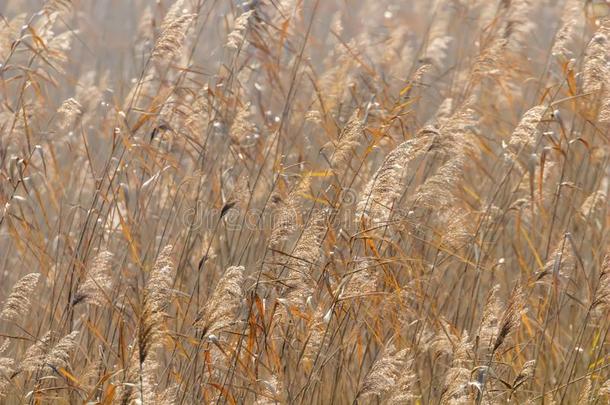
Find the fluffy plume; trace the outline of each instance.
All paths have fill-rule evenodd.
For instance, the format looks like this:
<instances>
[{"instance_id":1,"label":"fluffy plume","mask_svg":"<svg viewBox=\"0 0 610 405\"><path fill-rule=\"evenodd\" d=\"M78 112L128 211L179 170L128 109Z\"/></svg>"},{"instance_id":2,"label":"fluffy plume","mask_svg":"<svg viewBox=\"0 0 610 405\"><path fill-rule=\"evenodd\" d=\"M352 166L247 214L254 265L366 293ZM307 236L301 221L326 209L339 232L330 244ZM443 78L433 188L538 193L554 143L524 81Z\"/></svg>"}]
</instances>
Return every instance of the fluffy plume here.
<instances>
[{"instance_id":1,"label":"fluffy plume","mask_svg":"<svg viewBox=\"0 0 610 405\"><path fill-rule=\"evenodd\" d=\"M454 198L452 192L459 180L463 171L464 159L464 155L458 151L452 158L447 161L439 168L435 174L431 176L421 185L410 199L416 206L431 208L436 208L447 207L453 202Z\"/></svg>"},{"instance_id":2,"label":"fluffy plume","mask_svg":"<svg viewBox=\"0 0 610 405\"><path fill-rule=\"evenodd\" d=\"M5 302L0 317L1 319L13 321L18 319L20 317L26 315L30 308L32 293L36 287L40 276L38 273L30 273L19 280L14 286L9 296Z\"/></svg>"},{"instance_id":3,"label":"fluffy plume","mask_svg":"<svg viewBox=\"0 0 610 405\"><path fill-rule=\"evenodd\" d=\"M402 143L391 152L386 158L381 166L375 173L364 189L357 206L356 215L357 220L363 217L368 218L374 223L383 223L387 221L390 215L394 201L400 194L402 180L405 174L405 170L408 162L416 158L425 152L425 147L429 144L429 140L427 136L422 136Z\"/></svg>"},{"instance_id":4,"label":"fluffy plume","mask_svg":"<svg viewBox=\"0 0 610 405\"><path fill-rule=\"evenodd\" d=\"M469 403L470 395L469 389L470 375L470 370L467 366L469 361L470 353L469 347L471 346L467 333L465 333L457 343L453 344L453 358L451 367L447 372L445 376L444 391L441 400L441 404L456 404Z\"/></svg>"},{"instance_id":5,"label":"fluffy plume","mask_svg":"<svg viewBox=\"0 0 610 405\"><path fill-rule=\"evenodd\" d=\"M27 349L24 355L20 365L20 369L29 372L34 372L43 366L46 355L50 347L51 338L51 334L52 333L48 332Z\"/></svg>"},{"instance_id":6,"label":"fluffy plume","mask_svg":"<svg viewBox=\"0 0 610 405\"><path fill-rule=\"evenodd\" d=\"M243 291L242 286L244 279L244 266L232 266L227 269L218 282L211 296L195 322L195 327L202 330L203 334L208 335L215 333L231 325L235 322L237 312L243 298Z\"/></svg>"},{"instance_id":7,"label":"fluffy plume","mask_svg":"<svg viewBox=\"0 0 610 405\"><path fill-rule=\"evenodd\" d=\"M524 114L519 123L513 132L508 142L508 150L514 155L518 155L521 153L527 154L532 153L533 148L540 136L539 126L540 122L548 108L542 105L538 105L530 109Z\"/></svg>"},{"instance_id":8,"label":"fluffy plume","mask_svg":"<svg viewBox=\"0 0 610 405\"><path fill-rule=\"evenodd\" d=\"M610 379L607 379L602 385L599 390L599 394L605 396L610 396Z\"/></svg>"},{"instance_id":9,"label":"fluffy plume","mask_svg":"<svg viewBox=\"0 0 610 405\"><path fill-rule=\"evenodd\" d=\"M310 176L304 176L298 185L288 196L285 201L279 200L278 207L274 211L274 222L269 244L273 248L277 248L287 239L290 234L294 231L298 217L298 211L300 208L300 202L303 194L309 192L310 182Z\"/></svg>"},{"instance_id":10,"label":"fluffy plume","mask_svg":"<svg viewBox=\"0 0 610 405\"><path fill-rule=\"evenodd\" d=\"M253 14L255 10L250 10L243 13L235 19L233 30L229 33L227 42L226 47L233 49L238 49L241 45L244 40L245 36L245 32L248 26L250 18Z\"/></svg>"},{"instance_id":11,"label":"fluffy plume","mask_svg":"<svg viewBox=\"0 0 610 405\"><path fill-rule=\"evenodd\" d=\"M497 294L500 287L499 285L495 285L490 291L487 297L479 327L478 337L481 347L485 348L490 347L497 334L499 318L501 315L501 309Z\"/></svg>"},{"instance_id":12,"label":"fluffy plume","mask_svg":"<svg viewBox=\"0 0 610 405\"><path fill-rule=\"evenodd\" d=\"M610 19L606 19L602 23L591 39L587 47L585 57L583 71L583 92L588 93L594 93L602 89L608 78L607 52L610 30Z\"/></svg>"},{"instance_id":13,"label":"fluffy plume","mask_svg":"<svg viewBox=\"0 0 610 405\"><path fill-rule=\"evenodd\" d=\"M586 405L590 404L590 399L592 387L592 382L590 377L585 379L578 398L577 405Z\"/></svg>"},{"instance_id":14,"label":"fluffy plume","mask_svg":"<svg viewBox=\"0 0 610 405\"><path fill-rule=\"evenodd\" d=\"M319 307L315 312L311 318L308 329L309 329L309 333L303 352L303 362L308 365L311 365L320 351L323 343L325 332L328 326L328 323L325 316L327 312L323 307Z\"/></svg>"},{"instance_id":15,"label":"fluffy plume","mask_svg":"<svg viewBox=\"0 0 610 405\"><path fill-rule=\"evenodd\" d=\"M43 9L44 13L49 14L57 13L60 14L69 14L73 7L72 0L49 0L44 3Z\"/></svg>"},{"instance_id":16,"label":"fluffy plume","mask_svg":"<svg viewBox=\"0 0 610 405\"><path fill-rule=\"evenodd\" d=\"M107 251L102 251L95 259L86 275L85 281L81 283L73 299L73 305L83 302L98 306L103 306L110 293L112 282L109 272L113 255Z\"/></svg>"},{"instance_id":17,"label":"fluffy plume","mask_svg":"<svg viewBox=\"0 0 610 405\"><path fill-rule=\"evenodd\" d=\"M606 254L603 261L601 268L600 274L597 287L592 304L592 308L598 308L602 314L606 312L610 309L610 254Z\"/></svg>"},{"instance_id":18,"label":"fluffy plume","mask_svg":"<svg viewBox=\"0 0 610 405\"><path fill-rule=\"evenodd\" d=\"M520 286L518 286L513 289L506 308L499 322L498 332L493 345L491 352L494 353L504 344L509 336L516 331L520 324L521 318L525 305L525 298L522 290Z\"/></svg>"},{"instance_id":19,"label":"fluffy plume","mask_svg":"<svg viewBox=\"0 0 610 405\"><path fill-rule=\"evenodd\" d=\"M341 132L333 154L331 158L331 166L335 171L344 170L351 159L353 148L358 145L364 131L364 122L357 116L357 112L355 111L350 119Z\"/></svg>"},{"instance_id":20,"label":"fluffy plume","mask_svg":"<svg viewBox=\"0 0 610 405\"><path fill-rule=\"evenodd\" d=\"M256 127L253 123L250 110L250 103L246 103L246 104L240 107L237 112L234 119L229 132L231 138L235 144L240 145L246 140L248 136L256 132Z\"/></svg>"},{"instance_id":21,"label":"fluffy plume","mask_svg":"<svg viewBox=\"0 0 610 405\"><path fill-rule=\"evenodd\" d=\"M63 102L58 110L58 114L62 117L59 125L61 129L67 129L73 126L74 123L80 114L81 115L83 112L83 108L79 102L73 98L69 98Z\"/></svg>"},{"instance_id":22,"label":"fluffy plume","mask_svg":"<svg viewBox=\"0 0 610 405\"><path fill-rule=\"evenodd\" d=\"M401 378L401 373L407 364L407 349L397 350L393 343L389 343L382 351L379 358L375 362L365 377L359 392L359 396L376 395L382 395L388 392L395 387L398 382Z\"/></svg>"},{"instance_id":23,"label":"fluffy plume","mask_svg":"<svg viewBox=\"0 0 610 405\"><path fill-rule=\"evenodd\" d=\"M580 15L582 15L583 5L579 0L567 0L564 7L562 18L562 24L555 37L555 41L551 52L553 56L560 56L567 57L572 55L568 48L575 37Z\"/></svg>"},{"instance_id":24,"label":"fluffy plume","mask_svg":"<svg viewBox=\"0 0 610 405\"><path fill-rule=\"evenodd\" d=\"M52 371L61 368L68 368L69 364L70 352L73 351L77 344L78 331L73 331L60 339L55 345L51 346L52 337L50 332L47 333L34 344L28 348L20 365L20 369L29 372L35 372L40 370L44 367L49 367Z\"/></svg>"},{"instance_id":25,"label":"fluffy plume","mask_svg":"<svg viewBox=\"0 0 610 405\"><path fill-rule=\"evenodd\" d=\"M536 2L529 0L512 0L499 2L501 11L504 15L504 20L502 25L500 34L502 38L506 39L508 47L514 51L520 51L522 46L527 42L528 37L535 27L535 23L531 20L531 16L534 14Z\"/></svg>"},{"instance_id":26,"label":"fluffy plume","mask_svg":"<svg viewBox=\"0 0 610 405\"><path fill-rule=\"evenodd\" d=\"M414 399L415 395L414 391L415 387L414 386L416 382L416 375L413 371L413 363L414 361L412 356L408 354L407 359L404 363L402 368L400 371L400 375L395 386L391 388L387 404L402 404L409 403Z\"/></svg>"},{"instance_id":27,"label":"fluffy plume","mask_svg":"<svg viewBox=\"0 0 610 405\"><path fill-rule=\"evenodd\" d=\"M286 285L289 287L285 297L290 306L302 306L308 298L312 295L314 286L311 273L311 269L318 261L320 254L320 246L325 228L322 223L324 218L324 214L320 212L313 214L309 222L305 227L290 257L285 265L288 271Z\"/></svg>"},{"instance_id":28,"label":"fluffy plume","mask_svg":"<svg viewBox=\"0 0 610 405\"><path fill-rule=\"evenodd\" d=\"M524 363L520 371L513 381L512 386L512 390L515 390L533 376L536 364L535 360L529 360Z\"/></svg>"},{"instance_id":29,"label":"fluffy plume","mask_svg":"<svg viewBox=\"0 0 610 405\"><path fill-rule=\"evenodd\" d=\"M69 364L70 352L73 351L77 344L78 331L72 331L72 332L60 339L53 347L46 356L44 362L46 365L54 369L63 368L68 368Z\"/></svg>"},{"instance_id":30,"label":"fluffy plume","mask_svg":"<svg viewBox=\"0 0 610 405\"><path fill-rule=\"evenodd\" d=\"M187 31L195 17L195 14L185 14L180 16L174 15L169 16L164 21L162 26L165 27L161 34L157 40L151 56L158 61L172 59L181 52Z\"/></svg>"},{"instance_id":31,"label":"fluffy plume","mask_svg":"<svg viewBox=\"0 0 610 405\"><path fill-rule=\"evenodd\" d=\"M597 210L603 210L607 201L607 193L600 188L592 193L585 199L578 212L581 218L586 221L591 215L595 215Z\"/></svg>"},{"instance_id":32,"label":"fluffy plume","mask_svg":"<svg viewBox=\"0 0 610 405\"><path fill-rule=\"evenodd\" d=\"M542 273L541 276L549 274L560 275L561 270L571 269L576 265L574 254L570 244L565 235L556 245L552 252L549 256Z\"/></svg>"},{"instance_id":33,"label":"fluffy plume","mask_svg":"<svg viewBox=\"0 0 610 405\"><path fill-rule=\"evenodd\" d=\"M160 253L150 273L150 277L145 287L142 308L139 315L136 333L137 338L125 374L125 383L121 388L121 404L148 403L153 398L154 392L153 388L154 374L158 363L153 350L160 345L163 334L163 320L164 312L171 299L171 290L174 274L174 266L171 256L173 245L167 245Z\"/></svg>"},{"instance_id":34,"label":"fluffy plume","mask_svg":"<svg viewBox=\"0 0 610 405\"><path fill-rule=\"evenodd\" d=\"M169 303L174 273L174 267L171 258L172 245L167 245L160 253L151 271L149 279L145 287L144 298L142 306L142 311L139 318L138 333L139 364L143 363L152 348L159 343L162 332L161 333L162 320L165 309Z\"/></svg>"},{"instance_id":35,"label":"fluffy plume","mask_svg":"<svg viewBox=\"0 0 610 405\"><path fill-rule=\"evenodd\" d=\"M10 376L14 371L14 360L10 358L4 357L0 357L0 398L4 397L10 384Z\"/></svg>"},{"instance_id":36,"label":"fluffy plume","mask_svg":"<svg viewBox=\"0 0 610 405\"><path fill-rule=\"evenodd\" d=\"M376 290L377 286L377 276L375 266L375 262L366 258L356 258L354 261L356 265L354 270L345 275L345 280L340 284L339 299L347 299L361 297Z\"/></svg>"}]
</instances>

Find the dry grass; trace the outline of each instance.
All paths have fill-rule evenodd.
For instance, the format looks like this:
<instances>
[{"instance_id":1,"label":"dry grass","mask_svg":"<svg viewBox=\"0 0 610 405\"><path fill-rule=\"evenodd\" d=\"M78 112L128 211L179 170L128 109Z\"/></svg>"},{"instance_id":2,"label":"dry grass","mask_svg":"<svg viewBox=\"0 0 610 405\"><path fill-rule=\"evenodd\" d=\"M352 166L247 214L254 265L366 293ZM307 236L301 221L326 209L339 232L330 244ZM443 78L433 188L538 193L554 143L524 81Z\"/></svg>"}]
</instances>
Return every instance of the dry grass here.
<instances>
[{"instance_id":1,"label":"dry grass","mask_svg":"<svg viewBox=\"0 0 610 405\"><path fill-rule=\"evenodd\" d=\"M127 1L87 0L3 0L0 9L0 403L243 404L462 404L602 404L610 402L610 247L608 194L610 190L610 7L604 1L462 0L323 0L251 0L238 5L228 0Z\"/></svg>"}]
</instances>

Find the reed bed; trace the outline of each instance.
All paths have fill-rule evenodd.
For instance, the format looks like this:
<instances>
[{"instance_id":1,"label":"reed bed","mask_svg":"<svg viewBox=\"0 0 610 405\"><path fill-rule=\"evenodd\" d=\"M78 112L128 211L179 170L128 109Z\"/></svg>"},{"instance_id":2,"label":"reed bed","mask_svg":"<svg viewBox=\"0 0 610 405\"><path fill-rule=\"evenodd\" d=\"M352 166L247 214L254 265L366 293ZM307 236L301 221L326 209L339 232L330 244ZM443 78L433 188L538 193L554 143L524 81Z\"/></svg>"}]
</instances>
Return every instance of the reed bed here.
<instances>
[{"instance_id":1,"label":"reed bed","mask_svg":"<svg viewBox=\"0 0 610 405\"><path fill-rule=\"evenodd\" d=\"M0 404L605 404L610 402L610 131L610 6L604 1L554 0L249 0L172 0L118 2L107 0L3 0L0 14Z\"/></svg>"}]
</instances>

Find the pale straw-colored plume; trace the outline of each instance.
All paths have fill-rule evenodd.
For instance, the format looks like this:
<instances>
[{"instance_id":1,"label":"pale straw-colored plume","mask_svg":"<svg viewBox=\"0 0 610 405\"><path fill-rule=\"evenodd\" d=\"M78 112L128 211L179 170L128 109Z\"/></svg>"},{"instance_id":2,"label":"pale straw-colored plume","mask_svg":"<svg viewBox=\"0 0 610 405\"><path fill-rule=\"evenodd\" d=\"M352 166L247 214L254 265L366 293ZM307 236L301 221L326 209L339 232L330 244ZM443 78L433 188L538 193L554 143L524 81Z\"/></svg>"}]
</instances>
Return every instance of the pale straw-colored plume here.
<instances>
[{"instance_id":1,"label":"pale straw-colored plume","mask_svg":"<svg viewBox=\"0 0 610 405\"><path fill-rule=\"evenodd\" d=\"M328 327L328 323L324 316L328 313L321 305L320 307L316 309L310 319L308 327L308 335L303 352L303 363L310 368L321 350L326 332Z\"/></svg>"},{"instance_id":2,"label":"pale straw-colored plume","mask_svg":"<svg viewBox=\"0 0 610 405\"><path fill-rule=\"evenodd\" d=\"M458 183L461 177L465 160L465 156L457 149L456 154L448 160L431 176L421 185L417 189L413 196L410 197L410 201L416 206L430 208L442 208L447 207L455 200L452 191Z\"/></svg>"},{"instance_id":3,"label":"pale straw-colored plume","mask_svg":"<svg viewBox=\"0 0 610 405\"><path fill-rule=\"evenodd\" d=\"M568 240L568 236L564 236L555 244L554 248L550 254L540 275L540 277L548 275L558 276L565 276L564 272L570 272L576 264L576 259L571 244Z\"/></svg>"},{"instance_id":4,"label":"pale straw-colored plume","mask_svg":"<svg viewBox=\"0 0 610 405\"><path fill-rule=\"evenodd\" d=\"M177 12L166 16L162 24L162 31L154 46L152 53L152 57L157 61L170 60L179 54L182 50L188 29L196 16L195 14L180 14Z\"/></svg>"},{"instance_id":5,"label":"pale straw-colored plume","mask_svg":"<svg viewBox=\"0 0 610 405\"><path fill-rule=\"evenodd\" d=\"M165 311L171 300L172 286L175 270L171 255L173 245L167 245L160 252L151 270L149 278L145 286L143 300L137 322L136 336L124 375L124 379L120 394L120 403L124 404L146 403L154 396L153 384L155 371L158 363L154 350L161 345L164 332L164 319Z\"/></svg>"},{"instance_id":6,"label":"pale straw-colored plume","mask_svg":"<svg viewBox=\"0 0 610 405\"><path fill-rule=\"evenodd\" d=\"M78 343L77 339L79 335L79 331L73 331L59 340L46 355L43 364L54 369L64 368L65 369L69 368L70 353L75 349Z\"/></svg>"},{"instance_id":7,"label":"pale straw-colored plume","mask_svg":"<svg viewBox=\"0 0 610 405\"><path fill-rule=\"evenodd\" d=\"M514 334L519 327L521 322L521 317L525 308L525 298L523 290L520 286L516 286L512 292L506 307L501 317L499 322L497 335L491 348L491 354L496 353L499 348L503 346L503 345L512 334Z\"/></svg>"},{"instance_id":8,"label":"pale straw-colored plume","mask_svg":"<svg viewBox=\"0 0 610 405\"><path fill-rule=\"evenodd\" d=\"M610 89L608 85L604 85L602 93L601 102L597 118L600 123L606 124L610 123ZM610 68L607 73L610 79ZM607 84L608 79L606 79Z\"/></svg>"},{"instance_id":9,"label":"pale straw-colored plume","mask_svg":"<svg viewBox=\"0 0 610 405\"><path fill-rule=\"evenodd\" d=\"M198 316L194 324L197 329L201 330L204 336L215 334L232 325L236 322L236 316L242 301L244 292L243 287L245 267L241 266L230 266L223 274L217 284L212 294Z\"/></svg>"},{"instance_id":10,"label":"pale straw-colored plume","mask_svg":"<svg viewBox=\"0 0 610 405\"><path fill-rule=\"evenodd\" d=\"M13 359L6 357L0 357L0 399L5 396L10 386L11 380L10 382L10 377L14 372L15 361Z\"/></svg>"},{"instance_id":11,"label":"pale straw-colored plume","mask_svg":"<svg viewBox=\"0 0 610 405\"><path fill-rule=\"evenodd\" d=\"M251 136L256 133L256 127L253 122L251 111L251 103L246 103L238 108L238 109L230 129L229 134L232 140L235 144L240 145L247 141L249 136Z\"/></svg>"},{"instance_id":12,"label":"pale straw-colored plume","mask_svg":"<svg viewBox=\"0 0 610 405\"><path fill-rule=\"evenodd\" d=\"M478 332L478 340L480 348L486 349L492 345L493 341L497 335L499 320L502 310L497 294L500 288L500 285L495 285L489 292L486 300Z\"/></svg>"},{"instance_id":13,"label":"pale straw-colored plume","mask_svg":"<svg viewBox=\"0 0 610 405\"><path fill-rule=\"evenodd\" d=\"M15 16L9 21L8 19L0 23L0 57L3 61L7 58L14 42L20 35L20 30L24 25L26 18L26 14L22 13Z\"/></svg>"},{"instance_id":14,"label":"pale straw-colored plume","mask_svg":"<svg viewBox=\"0 0 610 405\"><path fill-rule=\"evenodd\" d=\"M501 30L499 34L501 38L506 39L509 49L515 52L520 51L527 43L528 37L532 32L536 26L536 24L532 17L535 16L537 2L530 0L510 0L500 2L500 9L503 15Z\"/></svg>"},{"instance_id":15,"label":"pale straw-colored plume","mask_svg":"<svg viewBox=\"0 0 610 405\"><path fill-rule=\"evenodd\" d=\"M610 309L610 254L606 254L603 260L599 277L598 282L597 288L593 298L593 301L591 305L592 309L598 309L601 314L607 313Z\"/></svg>"},{"instance_id":16,"label":"pale straw-colored plume","mask_svg":"<svg viewBox=\"0 0 610 405\"><path fill-rule=\"evenodd\" d=\"M172 22L188 12L188 8L185 3L186 0L176 0L169 8L164 16L159 27L159 32L162 33L168 29L171 26Z\"/></svg>"},{"instance_id":17,"label":"pale straw-colored plume","mask_svg":"<svg viewBox=\"0 0 610 405\"><path fill-rule=\"evenodd\" d=\"M73 8L73 4L72 0L49 0L45 2L43 8L43 12L47 14L51 14L55 13L62 14L69 14Z\"/></svg>"},{"instance_id":18,"label":"pale straw-colored plume","mask_svg":"<svg viewBox=\"0 0 610 405\"><path fill-rule=\"evenodd\" d=\"M480 54L476 57L471 69L471 78L474 84L478 84L484 79L488 77L503 75L503 65L505 61L505 57L507 46L507 40L503 38L496 38L481 50Z\"/></svg>"},{"instance_id":19,"label":"pale straw-colored plume","mask_svg":"<svg viewBox=\"0 0 610 405\"><path fill-rule=\"evenodd\" d=\"M549 108L543 105L538 105L528 110L522 117L519 123L513 132L507 143L508 153L513 157L523 154L527 156L532 153L535 146L541 135L539 127L545 113Z\"/></svg>"},{"instance_id":20,"label":"pale straw-colored plume","mask_svg":"<svg viewBox=\"0 0 610 405\"><path fill-rule=\"evenodd\" d=\"M355 258L354 261L355 266L354 270L347 273L344 277L338 288L338 298L341 300L363 297L377 290L378 278L375 261L367 258Z\"/></svg>"},{"instance_id":21,"label":"pale straw-colored plume","mask_svg":"<svg viewBox=\"0 0 610 405\"><path fill-rule=\"evenodd\" d=\"M459 183L464 171L467 151L474 151L475 137L473 133L478 121L476 114L470 107L470 99L452 114L449 118L445 119L439 129L432 132L434 135L429 150L441 159L446 159L432 176L427 178L425 182L418 187L414 194L409 197L409 201L417 207L438 208L449 206L454 201L453 191ZM429 132L425 129L419 132Z\"/></svg>"},{"instance_id":22,"label":"pale straw-colored plume","mask_svg":"<svg viewBox=\"0 0 610 405\"><path fill-rule=\"evenodd\" d=\"M19 366L21 370L29 372L35 372L47 367L51 371L60 368L69 368L69 364L70 355L77 345L77 339L80 331L73 331L60 339L56 344L52 345L52 337L51 332L48 332L35 343L28 348Z\"/></svg>"},{"instance_id":23,"label":"pale straw-colored plume","mask_svg":"<svg viewBox=\"0 0 610 405\"><path fill-rule=\"evenodd\" d=\"M360 398L370 395L384 395L395 387L401 377L401 373L407 364L407 349L398 350L391 341L382 350L378 358L373 364L363 381L359 393Z\"/></svg>"},{"instance_id":24,"label":"pale straw-colored plume","mask_svg":"<svg viewBox=\"0 0 610 405\"><path fill-rule=\"evenodd\" d=\"M231 49L237 49L241 47L241 45L245 39L245 34L249 24L250 19L254 12L254 10L250 10L243 13L235 19L233 30L229 33L226 46Z\"/></svg>"},{"instance_id":25,"label":"pale straw-colored plume","mask_svg":"<svg viewBox=\"0 0 610 405\"><path fill-rule=\"evenodd\" d=\"M601 188L591 193L583 202L578 211L579 217L585 222L591 220L596 222L596 218L600 218L600 214L605 210L608 199L606 191ZM601 228L601 223L597 226Z\"/></svg>"},{"instance_id":26,"label":"pale straw-colored plume","mask_svg":"<svg viewBox=\"0 0 610 405\"><path fill-rule=\"evenodd\" d=\"M560 28L555 36L555 41L552 48L551 53L553 56L566 58L571 56L572 52L568 48L574 40L578 30L580 21L584 8L582 3L578 0L567 0L564 5Z\"/></svg>"},{"instance_id":27,"label":"pale straw-colored plume","mask_svg":"<svg viewBox=\"0 0 610 405\"><path fill-rule=\"evenodd\" d=\"M0 319L11 321L15 321L19 318L27 314L30 310L32 294L37 285L40 275L39 273L31 273L21 278L14 286L8 297L4 303L2 311L0 314Z\"/></svg>"},{"instance_id":28,"label":"pale straw-colored plume","mask_svg":"<svg viewBox=\"0 0 610 405\"><path fill-rule=\"evenodd\" d=\"M175 270L171 257L172 245L167 245L160 253L150 273L150 277L145 286L141 313L139 317L137 336L139 359L140 364L145 361L152 348L159 344L162 333L162 328L164 312L169 304L171 297L171 289Z\"/></svg>"},{"instance_id":29,"label":"pale straw-colored plume","mask_svg":"<svg viewBox=\"0 0 610 405\"><path fill-rule=\"evenodd\" d=\"M353 154L354 148L358 146L364 133L364 123L358 116L358 112L355 110L348 122L342 130L340 134L331 158L331 166L335 172L339 173L345 170L349 163Z\"/></svg>"},{"instance_id":30,"label":"pale straw-colored plume","mask_svg":"<svg viewBox=\"0 0 610 405\"><path fill-rule=\"evenodd\" d=\"M431 124L432 126L440 128L446 124L448 119L452 116L454 105L454 99L447 96L441 103L437 109Z\"/></svg>"},{"instance_id":31,"label":"pale straw-colored plume","mask_svg":"<svg viewBox=\"0 0 610 405\"><path fill-rule=\"evenodd\" d=\"M161 251L150 273L150 277L145 287L146 300L146 304L151 306L151 310L158 312L163 311L169 302L174 273L175 272L174 265L171 255L173 245L166 245Z\"/></svg>"},{"instance_id":32,"label":"pale straw-colored plume","mask_svg":"<svg viewBox=\"0 0 610 405\"><path fill-rule=\"evenodd\" d=\"M356 220L368 219L373 223L380 224L386 222L391 214L393 205L396 198L400 196L402 180L405 175L407 164L412 160L420 156L426 151L426 147L430 144L430 139L426 135L403 142L391 152L387 156L381 166L375 173L365 187L357 205L356 214Z\"/></svg>"},{"instance_id":33,"label":"pale straw-colored plume","mask_svg":"<svg viewBox=\"0 0 610 405\"><path fill-rule=\"evenodd\" d=\"M407 354L407 357L400 371L400 375L395 386L392 387L389 392L389 397L387 401L388 404L396 405L409 403L414 400L416 396L415 391L415 386L417 382L417 377L413 370L413 366L414 360L412 354Z\"/></svg>"},{"instance_id":34,"label":"pale straw-colored plume","mask_svg":"<svg viewBox=\"0 0 610 405\"><path fill-rule=\"evenodd\" d=\"M112 279L110 275L111 262L113 257L112 252L104 251L97 255L86 274L85 279L80 285L73 299L73 304L75 305L81 302L102 307L107 302L110 296L112 284Z\"/></svg>"},{"instance_id":35,"label":"pale straw-colored plume","mask_svg":"<svg viewBox=\"0 0 610 405\"><path fill-rule=\"evenodd\" d=\"M144 43L153 40L154 36L154 29L155 23L153 14L150 6L148 6L143 10L139 19L137 31L137 35L138 41ZM177 1L174 5L178 3Z\"/></svg>"},{"instance_id":36,"label":"pale straw-colored plume","mask_svg":"<svg viewBox=\"0 0 610 405\"><path fill-rule=\"evenodd\" d=\"M273 213L273 226L269 242L270 248L276 248L280 246L296 228L297 221L299 217L300 203L303 196L309 192L311 178L306 174L283 202L279 196L271 197L278 199L276 208Z\"/></svg>"},{"instance_id":37,"label":"pale straw-colored plume","mask_svg":"<svg viewBox=\"0 0 610 405\"><path fill-rule=\"evenodd\" d=\"M438 216L439 223L443 230L442 237L442 244L452 250L457 250L461 249L468 244L474 234L473 223L470 213L466 208L450 208L439 213Z\"/></svg>"},{"instance_id":38,"label":"pale straw-colored plume","mask_svg":"<svg viewBox=\"0 0 610 405\"><path fill-rule=\"evenodd\" d=\"M57 111L60 117L59 126L62 129L67 129L72 127L77 119L83 112L83 107L75 98L70 98L65 100Z\"/></svg>"},{"instance_id":39,"label":"pale straw-colored plume","mask_svg":"<svg viewBox=\"0 0 610 405\"><path fill-rule=\"evenodd\" d=\"M595 93L601 90L605 87L609 76L607 50L609 41L610 29L610 19L606 19L601 22L600 26L591 39L585 51L585 57L582 75L582 87L584 93Z\"/></svg>"},{"instance_id":40,"label":"pale straw-colored plume","mask_svg":"<svg viewBox=\"0 0 610 405\"><path fill-rule=\"evenodd\" d=\"M471 394L470 388L470 378L471 372L469 367L471 355L470 350L471 343L469 339L468 335L465 331L463 335L457 342L452 342L453 350L453 357L451 365L444 378L444 388L441 400L441 404L462 404L469 403Z\"/></svg>"},{"instance_id":41,"label":"pale straw-colored plume","mask_svg":"<svg viewBox=\"0 0 610 405\"><path fill-rule=\"evenodd\" d=\"M581 389L579 395L576 405L586 405L590 404L592 387L592 381L590 377L589 377L584 380L584 381Z\"/></svg>"},{"instance_id":42,"label":"pale straw-colored plume","mask_svg":"<svg viewBox=\"0 0 610 405\"><path fill-rule=\"evenodd\" d=\"M262 388L260 391L259 397L256 401L256 405L276 405L279 403L285 403L283 396L282 386L281 382L276 375L271 375L269 378L261 381Z\"/></svg>"},{"instance_id":43,"label":"pale straw-colored plume","mask_svg":"<svg viewBox=\"0 0 610 405\"><path fill-rule=\"evenodd\" d=\"M454 40L449 31L452 20L455 16L457 8L452 2L444 0L438 0L431 3L430 9L434 14L434 18L428 31L428 39L424 50L422 59L430 63L437 69L442 69L444 60L448 57L449 46Z\"/></svg>"},{"instance_id":44,"label":"pale straw-colored plume","mask_svg":"<svg viewBox=\"0 0 610 405\"><path fill-rule=\"evenodd\" d=\"M610 397L610 379L607 379L601 386L599 390L599 391L600 396L604 396L607 398L605 399L610 399L610 398L607 397Z\"/></svg>"},{"instance_id":45,"label":"pale straw-colored plume","mask_svg":"<svg viewBox=\"0 0 610 405\"><path fill-rule=\"evenodd\" d=\"M535 360L529 360L524 363L520 371L517 375L513 381L512 386L513 391L517 389L528 380L533 376L535 370L536 362Z\"/></svg>"},{"instance_id":46,"label":"pale straw-colored plume","mask_svg":"<svg viewBox=\"0 0 610 405\"><path fill-rule=\"evenodd\" d=\"M313 294L314 286L314 280L312 276L312 270L316 265L320 256L320 245L324 236L325 227L323 223L324 219L324 213L320 212L314 212L303 230L298 241L285 265L287 272L287 279L285 283L288 288L284 296L289 306L303 306L308 298Z\"/></svg>"},{"instance_id":47,"label":"pale straw-colored plume","mask_svg":"<svg viewBox=\"0 0 610 405\"><path fill-rule=\"evenodd\" d=\"M49 331L35 342L35 343L28 347L19 365L20 369L27 372L34 372L43 366L46 355L50 349L51 337L51 333Z\"/></svg>"},{"instance_id":48,"label":"pale straw-colored plume","mask_svg":"<svg viewBox=\"0 0 610 405\"><path fill-rule=\"evenodd\" d=\"M63 73L64 71L62 65L66 64L69 61L68 54L72 47L72 42L78 32L69 30L57 35L48 34L50 35L47 46L44 50L48 59L54 63L57 70Z\"/></svg>"}]
</instances>

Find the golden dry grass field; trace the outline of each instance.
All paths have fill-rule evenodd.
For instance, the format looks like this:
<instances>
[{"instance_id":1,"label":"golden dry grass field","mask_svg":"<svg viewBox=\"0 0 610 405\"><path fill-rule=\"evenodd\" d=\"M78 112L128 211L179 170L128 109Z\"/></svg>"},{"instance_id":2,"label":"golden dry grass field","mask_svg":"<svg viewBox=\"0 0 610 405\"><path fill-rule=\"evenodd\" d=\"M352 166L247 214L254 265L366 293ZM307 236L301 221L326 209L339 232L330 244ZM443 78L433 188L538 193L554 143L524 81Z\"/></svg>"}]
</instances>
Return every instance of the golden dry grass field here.
<instances>
[{"instance_id":1,"label":"golden dry grass field","mask_svg":"<svg viewBox=\"0 0 610 405\"><path fill-rule=\"evenodd\" d=\"M610 3L597 0L0 0L0 404L610 404Z\"/></svg>"}]
</instances>

